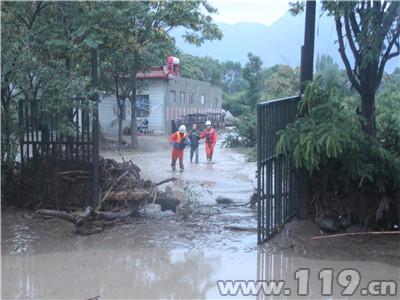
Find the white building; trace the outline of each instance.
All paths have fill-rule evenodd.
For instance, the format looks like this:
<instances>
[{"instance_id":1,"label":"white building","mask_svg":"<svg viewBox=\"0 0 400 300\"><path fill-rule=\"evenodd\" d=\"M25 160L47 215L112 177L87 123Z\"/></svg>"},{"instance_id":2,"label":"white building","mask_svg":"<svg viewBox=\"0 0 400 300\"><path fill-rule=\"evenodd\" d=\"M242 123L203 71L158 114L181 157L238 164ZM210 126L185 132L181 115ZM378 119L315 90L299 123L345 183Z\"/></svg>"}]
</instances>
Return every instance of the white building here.
<instances>
[{"instance_id":1,"label":"white building","mask_svg":"<svg viewBox=\"0 0 400 300\"><path fill-rule=\"evenodd\" d=\"M148 131L156 133L171 133L172 120L180 119L185 115L195 113L220 113L222 102L222 90L218 87L216 87L207 82L179 77L168 66L153 67L150 72L146 73L138 74L137 78L143 81L143 87L137 91L137 112L138 126L144 119L148 119ZM117 103L114 95L104 95L100 98L99 111L99 119L102 130L106 133L114 134L118 133ZM127 98L125 105L123 128L130 126L130 103Z\"/></svg>"}]
</instances>

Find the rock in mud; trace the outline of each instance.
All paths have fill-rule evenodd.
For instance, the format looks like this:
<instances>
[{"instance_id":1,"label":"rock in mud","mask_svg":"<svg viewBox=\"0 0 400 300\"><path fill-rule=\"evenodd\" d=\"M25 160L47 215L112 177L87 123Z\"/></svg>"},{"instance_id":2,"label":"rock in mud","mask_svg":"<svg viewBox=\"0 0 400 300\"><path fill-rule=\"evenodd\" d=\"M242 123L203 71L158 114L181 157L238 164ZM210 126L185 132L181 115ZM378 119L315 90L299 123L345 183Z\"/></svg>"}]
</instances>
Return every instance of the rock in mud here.
<instances>
[{"instance_id":1,"label":"rock in mud","mask_svg":"<svg viewBox=\"0 0 400 300\"><path fill-rule=\"evenodd\" d=\"M339 219L340 226L345 229L349 227L350 225L351 227L351 219L350 215L345 215L347 216L341 216Z\"/></svg>"},{"instance_id":2,"label":"rock in mud","mask_svg":"<svg viewBox=\"0 0 400 300\"><path fill-rule=\"evenodd\" d=\"M322 217L320 218L316 218L316 224L323 230L329 232L334 233L339 231L340 225L337 219L336 218L328 217Z\"/></svg>"},{"instance_id":3,"label":"rock in mud","mask_svg":"<svg viewBox=\"0 0 400 300\"><path fill-rule=\"evenodd\" d=\"M346 227L345 233L352 233L365 232L365 228L362 226L358 224L356 225L352 225L347 228Z\"/></svg>"},{"instance_id":4,"label":"rock in mud","mask_svg":"<svg viewBox=\"0 0 400 300\"><path fill-rule=\"evenodd\" d=\"M219 196L214 200L219 204L223 204L227 205L235 203L234 202L231 198L220 196Z\"/></svg>"}]
</instances>

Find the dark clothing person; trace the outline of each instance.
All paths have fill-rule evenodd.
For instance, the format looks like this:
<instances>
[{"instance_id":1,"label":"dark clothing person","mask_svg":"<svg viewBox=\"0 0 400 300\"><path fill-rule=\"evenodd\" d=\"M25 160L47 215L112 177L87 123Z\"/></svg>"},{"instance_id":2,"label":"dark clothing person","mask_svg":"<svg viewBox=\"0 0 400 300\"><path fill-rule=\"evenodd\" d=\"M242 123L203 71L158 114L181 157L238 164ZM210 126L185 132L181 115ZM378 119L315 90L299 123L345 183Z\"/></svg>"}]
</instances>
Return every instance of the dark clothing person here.
<instances>
[{"instance_id":1,"label":"dark clothing person","mask_svg":"<svg viewBox=\"0 0 400 300\"><path fill-rule=\"evenodd\" d=\"M199 162L198 157L198 150L200 137L198 131L192 128L188 137L191 143L190 148L190 159L191 163L193 160L193 156L195 153L195 162L197 163Z\"/></svg>"}]
</instances>

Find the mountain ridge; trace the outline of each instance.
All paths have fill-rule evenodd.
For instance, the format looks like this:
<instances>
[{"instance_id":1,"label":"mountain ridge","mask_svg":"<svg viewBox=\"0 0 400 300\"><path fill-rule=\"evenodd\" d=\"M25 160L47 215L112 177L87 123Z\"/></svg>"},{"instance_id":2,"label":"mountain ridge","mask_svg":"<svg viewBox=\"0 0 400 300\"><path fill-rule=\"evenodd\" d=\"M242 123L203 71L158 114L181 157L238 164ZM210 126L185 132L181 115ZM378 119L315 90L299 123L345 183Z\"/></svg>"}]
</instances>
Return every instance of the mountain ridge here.
<instances>
[{"instance_id":1,"label":"mountain ridge","mask_svg":"<svg viewBox=\"0 0 400 300\"><path fill-rule=\"evenodd\" d=\"M234 24L222 23L217 23L224 35L222 41L206 41L202 46L198 47L185 43L182 37L183 30L177 29L173 31L172 36L175 38L177 47L184 53L199 56L209 56L222 61L230 60L244 64L247 62L247 53L251 52L262 59L264 67L270 67L277 64L286 64L292 67L296 67L300 65L300 60L301 46L304 40L304 15L294 16L288 12L270 25L266 25L261 23L243 22L239 22ZM315 46L314 61L319 55L326 54L331 55L334 61L343 69L343 65L336 42L337 37L333 19L326 16L317 16L315 32ZM388 62L386 68L386 72L392 72L396 67L400 67L400 61L398 57Z\"/></svg>"}]
</instances>

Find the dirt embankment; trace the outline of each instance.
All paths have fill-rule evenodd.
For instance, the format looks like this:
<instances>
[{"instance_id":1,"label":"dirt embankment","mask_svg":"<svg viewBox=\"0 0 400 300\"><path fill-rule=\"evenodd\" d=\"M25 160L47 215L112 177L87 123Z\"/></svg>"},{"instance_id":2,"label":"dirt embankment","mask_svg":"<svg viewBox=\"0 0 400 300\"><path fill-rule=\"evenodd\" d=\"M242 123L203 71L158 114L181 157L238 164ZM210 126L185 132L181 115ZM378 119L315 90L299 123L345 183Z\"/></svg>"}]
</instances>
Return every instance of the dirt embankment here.
<instances>
[{"instance_id":1,"label":"dirt embankment","mask_svg":"<svg viewBox=\"0 0 400 300\"><path fill-rule=\"evenodd\" d=\"M338 236L330 238L312 239L324 235L317 225L309 221L294 221L285 225L279 233L264 245L262 246L264 250L270 253L278 253L290 256L300 256L308 258L336 260L350 260L373 261L400 267L400 234L389 234Z\"/></svg>"}]
</instances>

